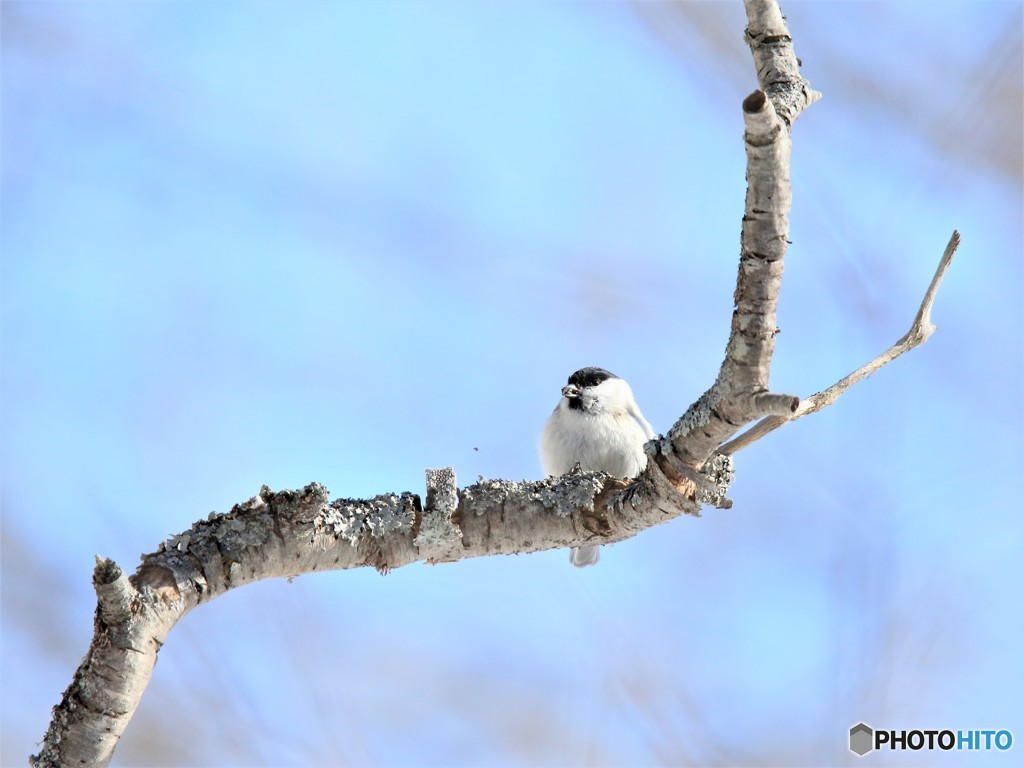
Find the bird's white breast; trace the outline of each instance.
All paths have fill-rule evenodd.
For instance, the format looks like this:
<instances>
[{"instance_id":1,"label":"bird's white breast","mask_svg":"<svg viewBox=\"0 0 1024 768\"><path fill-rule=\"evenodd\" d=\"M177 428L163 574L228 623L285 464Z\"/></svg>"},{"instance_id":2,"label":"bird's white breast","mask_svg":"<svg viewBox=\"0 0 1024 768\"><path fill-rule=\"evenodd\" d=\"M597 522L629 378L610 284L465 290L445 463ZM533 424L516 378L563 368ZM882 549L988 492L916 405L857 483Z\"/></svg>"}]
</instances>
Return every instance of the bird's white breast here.
<instances>
[{"instance_id":1,"label":"bird's white breast","mask_svg":"<svg viewBox=\"0 0 1024 768\"><path fill-rule=\"evenodd\" d=\"M643 446L650 436L642 425L630 414L624 411L590 413L565 407L561 404L551 415L542 433L540 451L544 471L549 475L558 476L569 472L578 462L583 470L602 471L619 478L636 477L647 465Z\"/></svg>"}]
</instances>

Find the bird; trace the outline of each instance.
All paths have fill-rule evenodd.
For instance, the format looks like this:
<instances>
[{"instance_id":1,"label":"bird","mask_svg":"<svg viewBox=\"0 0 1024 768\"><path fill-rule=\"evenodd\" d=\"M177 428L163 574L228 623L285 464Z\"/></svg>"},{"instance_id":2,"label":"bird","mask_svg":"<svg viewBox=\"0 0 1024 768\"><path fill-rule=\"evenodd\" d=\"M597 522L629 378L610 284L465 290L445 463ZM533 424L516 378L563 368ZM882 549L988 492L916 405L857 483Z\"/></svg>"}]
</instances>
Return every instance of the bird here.
<instances>
[{"instance_id":1,"label":"bird","mask_svg":"<svg viewBox=\"0 0 1024 768\"><path fill-rule=\"evenodd\" d=\"M575 371L561 390L561 398L543 428L540 439L540 457L543 470L547 476L560 476L572 471L578 465L583 471L601 471L618 478L635 478L645 469L647 462L643 444L655 437L654 431L639 409L629 385L625 380L602 368L586 367ZM581 567L595 564L599 557L599 546L571 548L570 561L574 566Z\"/></svg>"}]
</instances>

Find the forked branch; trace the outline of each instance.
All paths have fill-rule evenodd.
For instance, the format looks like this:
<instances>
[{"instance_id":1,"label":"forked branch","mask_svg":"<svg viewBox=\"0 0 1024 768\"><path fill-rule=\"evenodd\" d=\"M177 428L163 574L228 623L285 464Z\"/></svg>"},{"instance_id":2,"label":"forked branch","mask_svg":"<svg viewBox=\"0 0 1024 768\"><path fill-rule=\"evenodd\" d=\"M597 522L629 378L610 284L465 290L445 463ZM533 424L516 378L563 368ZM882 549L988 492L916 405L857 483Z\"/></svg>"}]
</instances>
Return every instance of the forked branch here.
<instances>
[{"instance_id":1,"label":"forked branch","mask_svg":"<svg viewBox=\"0 0 1024 768\"><path fill-rule=\"evenodd\" d=\"M730 333L723 362L714 383L668 432L668 447L686 465L697 470L738 430L764 416L793 413L799 406L799 397L769 392L769 374L776 332L776 316L789 228L788 215L791 205L790 158L792 125L805 108L821 97L803 78L784 17L774 0L745 0L748 22L746 37L755 62L759 87L741 103L745 126L744 140L747 158L747 189L741 234L741 250ZM658 462L671 475L671 462Z\"/></svg>"},{"instance_id":2,"label":"forked branch","mask_svg":"<svg viewBox=\"0 0 1024 768\"><path fill-rule=\"evenodd\" d=\"M717 452L730 456L787 423L816 412L832 404L847 390L908 351L924 343L936 329L931 320L931 310L940 284L960 242L960 234L954 230L912 324L908 332L886 351L826 389L803 400L791 415L775 415L764 418L746 432L721 446Z\"/></svg>"}]
</instances>

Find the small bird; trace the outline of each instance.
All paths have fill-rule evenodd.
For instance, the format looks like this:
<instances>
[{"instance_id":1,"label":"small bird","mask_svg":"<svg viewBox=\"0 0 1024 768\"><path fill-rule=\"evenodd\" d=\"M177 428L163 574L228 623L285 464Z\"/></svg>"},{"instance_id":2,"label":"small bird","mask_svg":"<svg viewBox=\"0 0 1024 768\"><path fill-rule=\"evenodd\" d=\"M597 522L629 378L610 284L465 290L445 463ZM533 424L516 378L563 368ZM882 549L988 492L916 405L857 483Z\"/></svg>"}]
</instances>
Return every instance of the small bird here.
<instances>
[{"instance_id":1,"label":"small bird","mask_svg":"<svg viewBox=\"0 0 1024 768\"><path fill-rule=\"evenodd\" d=\"M644 444L655 437L654 431L642 414L626 381L601 368L587 367L573 373L561 391L562 397L543 428L540 440L540 454L543 470L549 476L561 476L571 471L578 463L584 471L602 471L618 478L634 478L646 468L647 458L643 448ZM596 563L600 554L597 545L571 549L570 560L573 565L581 567Z\"/></svg>"}]
</instances>

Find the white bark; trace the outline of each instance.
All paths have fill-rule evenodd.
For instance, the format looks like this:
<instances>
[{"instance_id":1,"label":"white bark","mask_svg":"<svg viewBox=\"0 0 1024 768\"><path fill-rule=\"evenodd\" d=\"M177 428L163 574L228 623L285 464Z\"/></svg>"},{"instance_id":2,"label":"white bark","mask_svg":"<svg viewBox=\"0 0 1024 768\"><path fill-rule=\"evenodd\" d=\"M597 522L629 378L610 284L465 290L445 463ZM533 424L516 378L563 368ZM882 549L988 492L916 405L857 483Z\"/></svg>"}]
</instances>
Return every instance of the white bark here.
<instances>
[{"instance_id":1,"label":"white bark","mask_svg":"<svg viewBox=\"0 0 1024 768\"><path fill-rule=\"evenodd\" d=\"M190 609L252 581L370 565L382 572L417 561L447 562L472 557L611 543L683 514L699 515L701 504L729 507L725 494L732 476L732 460L719 447L746 424L765 416L785 420L800 412L799 398L769 392L768 377L776 330L775 318L788 230L790 128L803 109L819 97L801 76L786 24L774 0L746 0L749 25L746 32L756 64L759 88L743 101L748 182L733 319L725 356L716 381L664 436L648 444L648 467L637 480L624 481L598 473L576 473L542 482L484 481L459 490L451 469L427 471L426 504L412 493L386 494L367 500L331 500L321 484L276 493L267 489L223 515L211 515L149 553L129 579L113 561L98 559L94 577L98 600L94 639L54 715L38 756L30 758L35 766L106 765L139 702L167 634Z\"/></svg>"},{"instance_id":2,"label":"white bark","mask_svg":"<svg viewBox=\"0 0 1024 768\"><path fill-rule=\"evenodd\" d=\"M741 252L732 325L724 359L716 381L668 432L672 449L688 467L698 468L743 425L770 414L791 413L799 406L799 397L769 393L769 370L776 332L776 311L788 238L788 215L791 204L790 171L790 128L803 109L821 97L802 78L787 27L776 2L768 0L746 0L748 23L746 35L756 66L759 87L743 101L748 183L741 235Z\"/></svg>"}]
</instances>

